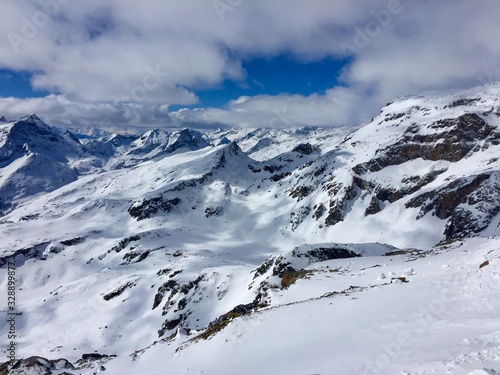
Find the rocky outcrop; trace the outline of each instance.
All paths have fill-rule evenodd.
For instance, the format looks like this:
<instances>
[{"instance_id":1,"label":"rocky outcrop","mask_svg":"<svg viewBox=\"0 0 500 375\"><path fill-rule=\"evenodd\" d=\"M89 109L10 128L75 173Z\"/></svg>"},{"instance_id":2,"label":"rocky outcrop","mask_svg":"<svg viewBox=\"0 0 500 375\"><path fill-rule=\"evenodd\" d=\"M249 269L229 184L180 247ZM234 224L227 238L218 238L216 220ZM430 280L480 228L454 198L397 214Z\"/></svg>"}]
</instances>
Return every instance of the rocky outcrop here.
<instances>
[{"instance_id":1,"label":"rocky outcrop","mask_svg":"<svg viewBox=\"0 0 500 375\"><path fill-rule=\"evenodd\" d=\"M114 252L118 253L122 251L124 249L132 242L138 241L142 238L141 237L140 235L135 235L123 239L118 242L118 244L117 244L110 249L109 252Z\"/></svg>"},{"instance_id":2,"label":"rocky outcrop","mask_svg":"<svg viewBox=\"0 0 500 375\"><path fill-rule=\"evenodd\" d=\"M354 184L349 186L344 186L342 185L338 186L333 190L334 198L330 200L328 214L325 220L325 226L332 226L344 220L346 215L349 204L357 197L358 193L357 187Z\"/></svg>"},{"instance_id":3,"label":"rocky outcrop","mask_svg":"<svg viewBox=\"0 0 500 375\"><path fill-rule=\"evenodd\" d=\"M430 211L436 216L441 219L448 219L459 205L467 202L468 195L474 192L481 184L481 183L490 178L490 175L486 174L482 174L471 178L465 178L456 180L442 188L422 194L408 201L405 206L407 208L416 208L420 207L420 211L417 218L421 218Z\"/></svg>"},{"instance_id":4,"label":"rocky outcrop","mask_svg":"<svg viewBox=\"0 0 500 375\"><path fill-rule=\"evenodd\" d=\"M291 229L292 231L296 230L299 225L308 217L311 211L311 208L307 206L302 206L296 213L295 211L290 214L290 219Z\"/></svg>"},{"instance_id":5,"label":"rocky outcrop","mask_svg":"<svg viewBox=\"0 0 500 375\"><path fill-rule=\"evenodd\" d=\"M106 370L104 365L114 358L116 358L116 355L108 355L96 353L83 354L79 360L74 363L69 362L67 359L62 359L51 360L38 356L33 356L25 359L13 360L0 364L0 375L25 375L29 374L46 375L75 375L80 374L84 371L89 374L91 370L95 374Z\"/></svg>"},{"instance_id":6,"label":"rocky outcrop","mask_svg":"<svg viewBox=\"0 0 500 375\"><path fill-rule=\"evenodd\" d=\"M168 298L163 307L162 315L169 317L164 322L158 332L159 337L164 336L169 331L174 329L186 320L187 318L192 312L187 308L190 303L196 303L196 295L199 290L201 282L205 279L205 275L199 275L196 279L182 283L177 280L170 280L165 283L159 288L154 300L153 309L157 307L163 300L165 295L170 292ZM173 278L176 273L174 272L169 277Z\"/></svg>"},{"instance_id":7,"label":"rocky outcrop","mask_svg":"<svg viewBox=\"0 0 500 375\"><path fill-rule=\"evenodd\" d=\"M302 143L293 148L292 152L295 152L304 155L309 155L313 153L314 152L320 152L320 150L318 146L314 146L309 143Z\"/></svg>"},{"instance_id":8,"label":"rocky outcrop","mask_svg":"<svg viewBox=\"0 0 500 375\"><path fill-rule=\"evenodd\" d=\"M362 255L355 252L353 247L348 245L336 244L320 244L316 245L304 245L293 249L292 251L276 257L270 257L257 268L254 272L254 280L267 274L266 280L260 283L260 295L255 299L261 303L265 303L267 294L266 291L270 288L286 288L301 278L307 277L312 272L305 269L311 264L336 259L341 259L357 257ZM274 279L279 279L279 285L273 280Z\"/></svg>"},{"instance_id":9,"label":"rocky outcrop","mask_svg":"<svg viewBox=\"0 0 500 375\"><path fill-rule=\"evenodd\" d=\"M417 218L418 219L429 213L443 220L448 220L446 226L444 234L444 240L451 240L476 235L486 228L494 217L500 212L500 197L497 195L500 190L500 179L498 173L492 174L482 174L466 178L458 179L441 188L424 193L412 199L405 204L406 208L420 208Z\"/></svg>"},{"instance_id":10,"label":"rocky outcrop","mask_svg":"<svg viewBox=\"0 0 500 375\"><path fill-rule=\"evenodd\" d=\"M11 254L6 256L0 257L0 267L4 266L8 263L14 263L18 267L22 266L26 260L37 258L40 259L44 259L43 254L50 244L50 242L41 242L43 243L36 244L30 247L16 250Z\"/></svg>"},{"instance_id":11,"label":"rocky outcrop","mask_svg":"<svg viewBox=\"0 0 500 375\"><path fill-rule=\"evenodd\" d=\"M255 311L260 307L264 307L256 299L252 302L247 304L242 304L235 307L230 311L222 315L216 319L209 323L204 332L193 339L194 340L203 339L207 339L214 335L220 331L228 325L233 319L246 315L248 315Z\"/></svg>"},{"instance_id":12,"label":"rocky outcrop","mask_svg":"<svg viewBox=\"0 0 500 375\"><path fill-rule=\"evenodd\" d=\"M209 205L211 206L206 207L204 213L205 211L205 217L218 216L222 216L224 212L224 207L220 206L213 206Z\"/></svg>"},{"instance_id":13,"label":"rocky outcrop","mask_svg":"<svg viewBox=\"0 0 500 375\"><path fill-rule=\"evenodd\" d=\"M434 122L428 126L429 131L421 131L422 126L415 124L407 129L398 141L385 149L378 151L379 156L365 163L356 166L355 171L361 175L364 171L376 172L390 165L398 165L419 158L432 161L443 160L456 162L464 158L481 140L494 145L500 144L500 134L480 116L474 113L467 113L457 118L445 119Z\"/></svg>"},{"instance_id":14,"label":"rocky outcrop","mask_svg":"<svg viewBox=\"0 0 500 375\"><path fill-rule=\"evenodd\" d=\"M130 215L140 221L151 217L151 216L160 212L167 213L171 212L173 209L181 203L181 198L166 199L162 196L153 198L145 199L141 202L135 204L130 207L128 211Z\"/></svg>"},{"instance_id":15,"label":"rocky outcrop","mask_svg":"<svg viewBox=\"0 0 500 375\"><path fill-rule=\"evenodd\" d=\"M110 292L104 295L103 298L106 301L108 301L119 296L125 292L126 290L131 288L135 286L137 284L134 282L127 282Z\"/></svg>"},{"instance_id":16,"label":"rocky outcrop","mask_svg":"<svg viewBox=\"0 0 500 375\"><path fill-rule=\"evenodd\" d=\"M33 356L28 358L4 363L0 366L0 375L10 375L33 374L47 375L58 374L66 370L65 374L72 374L75 372L68 372L75 370L75 366L65 359L49 360L45 358L37 356Z\"/></svg>"},{"instance_id":17,"label":"rocky outcrop","mask_svg":"<svg viewBox=\"0 0 500 375\"><path fill-rule=\"evenodd\" d=\"M298 186L293 189L290 193L290 196L298 201L300 201L309 195L316 190L316 186L307 186L301 185L303 186Z\"/></svg>"},{"instance_id":18,"label":"rocky outcrop","mask_svg":"<svg viewBox=\"0 0 500 375\"><path fill-rule=\"evenodd\" d=\"M304 267L313 263L336 259L340 259L351 258L360 256L351 249L339 245L327 247L323 246L313 247L306 250L298 247L293 250L289 256L280 256L275 259L272 275L283 278L285 274L290 273L298 272L304 268Z\"/></svg>"},{"instance_id":19,"label":"rocky outcrop","mask_svg":"<svg viewBox=\"0 0 500 375\"><path fill-rule=\"evenodd\" d=\"M370 202L365 211L365 216L373 215L383 210L385 206L384 202L393 203L405 197L415 193L423 187L434 181L440 174L444 173L448 169L438 169L430 172L421 177L419 176L410 176L402 179L403 186L394 187L382 186L378 185L377 181L365 181L358 177L354 178L355 183L360 189L365 190L373 194Z\"/></svg>"}]
</instances>

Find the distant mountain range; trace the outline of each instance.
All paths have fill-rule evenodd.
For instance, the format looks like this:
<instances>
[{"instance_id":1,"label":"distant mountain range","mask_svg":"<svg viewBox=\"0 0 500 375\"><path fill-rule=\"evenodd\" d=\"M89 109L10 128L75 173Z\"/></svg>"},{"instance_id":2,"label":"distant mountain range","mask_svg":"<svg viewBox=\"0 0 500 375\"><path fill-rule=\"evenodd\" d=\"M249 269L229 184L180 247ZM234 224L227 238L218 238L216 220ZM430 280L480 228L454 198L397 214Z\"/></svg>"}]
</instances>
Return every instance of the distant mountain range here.
<instances>
[{"instance_id":1,"label":"distant mountain range","mask_svg":"<svg viewBox=\"0 0 500 375\"><path fill-rule=\"evenodd\" d=\"M482 239L478 248L489 249L500 229L500 85L495 84L453 93L406 97L388 103L370 123L360 128L224 129L208 132L186 129L176 131L152 130L139 134L88 134L88 139L79 139L69 131L61 133L32 114L14 122L0 121L0 263L4 269L8 260L16 261L23 321L20 353L50 358L63 357L70 361L57 363L45 358L17 363L20 372L44 368L48 373L85 373L125 360L101 355L87 355L76 364L77 357L94 352L147 359L148 348L163 339L163 345L181 349L217 335L233 321L243 322L287 303L305 303L327 292L328 278L313 279L320 268L328 276L327 264L333 276L350 274L349 263L365 276L367 267L384 267L382 257L389 255L396 265L413 260L423 267L426 256L445 253ZM345 287L335 286L336 294L362 293L376 284L374 279L357 285L345 280ZM294 290L294 286L310 279L316 280L310 289ZM413 274L393 275L393 280L402 281L401 289ZM18 374L13 362L3 365ZM418 290L427 290L426 278Z\"/></svg>"}]
</instances>

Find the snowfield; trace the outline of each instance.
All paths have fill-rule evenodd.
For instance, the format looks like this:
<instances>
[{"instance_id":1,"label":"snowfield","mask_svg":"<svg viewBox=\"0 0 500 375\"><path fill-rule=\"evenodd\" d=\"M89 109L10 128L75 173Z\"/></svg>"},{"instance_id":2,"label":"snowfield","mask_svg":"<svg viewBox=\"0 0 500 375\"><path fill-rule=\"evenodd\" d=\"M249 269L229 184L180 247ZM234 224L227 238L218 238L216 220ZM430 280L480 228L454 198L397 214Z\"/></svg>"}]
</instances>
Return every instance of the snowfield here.
<instances>
[{"instance_id":1,"label":"snowfield","mask_svg":"<svg viewBox=\"0 0 500 375\"><path fill-rule=\"evenodd\" d=\"M307 268L315 271L310 277L273 296L273 306L246 317L237 318L218 334L208 340L196 340L180 332L167 344L158 344L134 360L123 358L110 362L108 369L114 373L139 372L190 374L275 374L286 373L309 374L469 374L484 369L484 373L495 374L499 367L500 355L500 331L498 290L500 286L500 253L498 239L475 239L459 244L434 249L427 255L399 255L387 257L380 256L323 262ZM400 282L396 277L404 277L408 282ZM480 267L488 259L489 266Z\"/></svg>"},{"instance_id":2,"label":"snowfield","mask_svg":"<svg viewBox=\"0 0 500 375\"><path fill-rule=\"evenodd\" d=\"M2 345L0 374L303 374L399 374L500 374L500 127L500 85L494 84L465 91L399 99L387 105L371 123L358 129L221 129L207 133L186 129L175 132L154 129L143 134L109 135L82 143L70 133L60 134L33 115L0 126L0 278L1 290L8 290L8 263L16 264L16 361L8 362L8 345ZM5 344L10 325L0 325L0 336ZM7 298L2 298L0 309L8 318Z\"/></svg>"}]
</instances>

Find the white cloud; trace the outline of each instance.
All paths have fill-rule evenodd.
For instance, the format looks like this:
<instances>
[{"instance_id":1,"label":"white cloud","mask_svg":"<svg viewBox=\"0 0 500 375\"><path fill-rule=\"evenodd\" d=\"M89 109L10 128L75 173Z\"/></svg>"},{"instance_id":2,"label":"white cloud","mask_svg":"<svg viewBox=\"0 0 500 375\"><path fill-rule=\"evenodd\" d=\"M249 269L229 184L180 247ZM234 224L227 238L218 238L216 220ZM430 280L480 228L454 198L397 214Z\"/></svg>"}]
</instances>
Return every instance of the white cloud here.
<instances>
[{"instance_id":1,"label":"white cloud","mask_svg":"<svg viewBox=\"0 0 500 375\"><path fill-rule=\"evenodd\" d=\"M177 111L170 114L175 123L197 126L204 124L247 127L282 127L280 128L307 126L333 126L359 122L363 120L369 111L369 103L360 101L361 96L357 95L353 90L339 87L328 91L325 95L314 94L309 96L293 95L282 95L272 96L264 95L252 97L241 97L229 103L227 109L217 109L213 108Z\"/></svg>"},{"instance_id":2,"label":"white cloud","mask_svg":"<svg viewBox=\"0 0 500 375\"><path fill-rule=\"evenodd\" d=\"M126 126L144 126L148 127L175 126L168 112L168 106L151 103L122 103L110 102L90 103L69 101L65 96L52 94L46 97L29 99L5 98L0 99L0 113L6 114L7 120L15 120L27 114L37 113L46 122L53 125L73 127L83 126L98 127L111 127L119 125Z\"/></svg>"},{"instance_id":3,"label":"white cloud","mask_svg":"<svg viewBox=\"0 0 500 375\"><path fill-rule=\"evenodd\" d=\"M363 2L320 0L245 0L149 1L117 0L99 1L51 0L21 1L3 3L0 22L0 68L34 71L33 86L59 93L42 99L0 99L0 112L10 117L35 112L55 123L131 124L140 122L146 125L162 124L171 120L189 123L213 123L254 126L298 124L311 125L335 125L369 120L381 106L395 96L429 90L471 86L490 80L500 80L500 41L500 24L496 16L500 10L500 2L493 0L473 3L467 0L442 1L378 0ZM344 87L333 88L323 95L300 96L296 95L260 96L232 101L223 109L199 109L166 113L165 107L173 104L190 105L197 103L196 88L215 87L227 78L243 84L246 78L240 60L250 56L274 56L288 54L307 61L328 57L344 57L353 51L351 62L341 76Z\"/></svg>"}]
</instances>

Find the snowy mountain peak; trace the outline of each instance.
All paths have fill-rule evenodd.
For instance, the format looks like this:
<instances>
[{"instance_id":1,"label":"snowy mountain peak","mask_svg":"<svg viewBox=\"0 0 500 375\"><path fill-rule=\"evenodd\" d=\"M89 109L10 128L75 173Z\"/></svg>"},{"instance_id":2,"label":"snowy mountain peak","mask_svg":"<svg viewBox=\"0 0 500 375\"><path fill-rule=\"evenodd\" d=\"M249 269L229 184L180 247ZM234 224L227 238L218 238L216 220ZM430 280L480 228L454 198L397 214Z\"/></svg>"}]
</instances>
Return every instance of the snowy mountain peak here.
<instances>
[{"instance_id":1,"label":"snowy mountain peak","mask_svg":"<svg viewBox=\"0 0 500 375\"><path fill-rule=\"evenodd\" d=\"M27 115L21 118L20 121L25 121L40 122L44 122L35 114L29 114L31 115Z\"/></svg>"},{"instance_id":2,"label":"snowy mountain peak","mask_svg":"<svg viewBox=\"0 0 500 375\"><path fill-rule=\"evenodd\" d=\"M11 161L18 156L23 154L22 151L26 143L32 151L40 153L62 162L66 162L68 156L77 154L78 152L73 141L71 143L62 136L58 134L55 130L41 120L35 115L26 116L15 122L0 127L0 163Z\"/></svg>"},{"instance_id":3,"label":"snowy mountain peak","mask_svg":"<svg viewBox=\"0 0 500 375\"><path fill-rule=\"evenodd\" d=\"M244 154L246 155L241 149L236 141L232 141L231 144L230 142L226 148L230 156L231 155L237 156L241 156Z\"/></svg>"},{"instance_id":4,"label":"snowy mountain peak","mask_svg":"<svg viewBox=\"0 0 500 375\"><path fill-rule=\"evenodd\" d=\"M194 151L206 147L210 145L206 140L201 132L194 130L185 128L178 132L171 134L167 147L165 151L170 153L182 149Z\"/></svg>"},{"instance_id":5,"label":"snowy mountain peak","mask_svg":"<svg viewBox=\"0 0 500 375\"><path fill-rule=\"evenodd\" d=\"M67 130L63 133L63 137L64 137L75 143L80 145L81 143L79 139L71 132L68 130Z\"/></svg>"}]
</instances>

